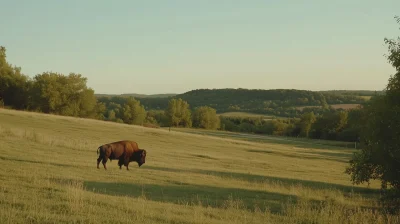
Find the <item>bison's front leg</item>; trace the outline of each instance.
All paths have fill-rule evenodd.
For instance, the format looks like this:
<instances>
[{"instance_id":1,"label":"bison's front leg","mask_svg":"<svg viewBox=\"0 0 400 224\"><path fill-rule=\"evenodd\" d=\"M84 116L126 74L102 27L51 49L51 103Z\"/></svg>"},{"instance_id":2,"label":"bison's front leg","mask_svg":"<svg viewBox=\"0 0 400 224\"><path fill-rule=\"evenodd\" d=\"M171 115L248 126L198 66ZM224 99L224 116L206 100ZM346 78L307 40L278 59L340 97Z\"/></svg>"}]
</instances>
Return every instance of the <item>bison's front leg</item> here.
<instances>
[{"instance_id":1,"label":"bison's front leg","mask_svg":"<svg viewBox=\"0 0 400 224\"><path fill-rule=\"evenodd\" d=\"M128 165L129 167L129 161L130 163L129 158L125 158L124 162L124 166L125 165L127 170L129 170Z\"/></svg>"},{"instance_id":2,"label":"bison's front leg","mask_svg":"<svg viewBox=\"0 0 400 224\"><path fill-rule=\"evenodd\" d=\"M120 169L122 169L122 165L124 165L124 160L123 159L119 159L118 166L119 164Z\"/></svg>"}]
</instances>

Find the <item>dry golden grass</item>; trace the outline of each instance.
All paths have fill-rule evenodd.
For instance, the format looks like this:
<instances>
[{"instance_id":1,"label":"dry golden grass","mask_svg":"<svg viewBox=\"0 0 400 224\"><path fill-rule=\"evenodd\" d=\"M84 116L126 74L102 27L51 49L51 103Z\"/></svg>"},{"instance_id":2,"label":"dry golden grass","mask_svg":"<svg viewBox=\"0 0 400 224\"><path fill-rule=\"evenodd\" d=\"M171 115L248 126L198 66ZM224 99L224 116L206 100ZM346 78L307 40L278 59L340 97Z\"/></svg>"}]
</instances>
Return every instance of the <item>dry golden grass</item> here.
<instances>
[{"instance_id":1,"label":"dry golden grass","mask_svg":"<svg viewBox=\"0 0 400 224\"><path fill-rule=\"evenodd\" d=\"M346 110L353 109L357 108L360 104L333 104L329 105L331 106L335 109L344 109ZM322 106L299 106L297 107L296 108L296 109L301 110L303 110L305 108L318 108Z\"/></svg>"},{"instance_id":2,"label":"dry golden grass","mask_svg":"<svg viewBox=\"0 0 400 224\"><path fill-rule=\"evenodd\" d=\"M399 217L382 215L376 212L375 192L379 185L353 187L343 171L353 150L340 148L322 149L270 143L259 143L192 134L99 121L0 109L0 223L272 223L399 223ZM130 171L119 169L116 161L108 162L108 170L96 168L96 148L102 144L123 139L135 140L149 152L146 162L140 169L135 163L130 163Z\"/></svg>"},{"instance_id":3,"label":"dry golden grass","mask_svg":"<svg viewBox=\"0 0 400 224\"><path fill-rule=\"evenodd\" d=\"M319 108L322 106L298 106L294 108L296 108L296 109L301 111L305 108Z\"/></svg>"},{"instance_id":4,"label":"dry golden grass","mask_svg":"<svg viewBox=\"0 0 400 224\"><path fill-rule=\"evenodd\" d=\"M359 97L363 98L367 100L369 100L373 97L371 96L361 96Z\"/></svg>"},{"instance_id":5,"label":"dry golden grass","mask_svg":"<svg viewBox=\"0 0 400 224\"><path fill-rule=\"evenodd\" d=\"M238 117L255 118L260 118L260 117L267 120L273 119L274 117L279 118L278 116L267 115L261 114L252 113L244 112L224 112L226 113L221 113L217 115L229 117Z\"/></svg>"},{"instance_id":6,"label":"dry golden grass","mask_svg":"<svg viewBox=\"0 0 400 224\"><path fill-rule=\"evenodd\" d=\"M359 106L361 105L359 104L332 104L331 106L335 109L346 109L344 110L354 109L358 107Z\"/></svg>"}]
</instances>

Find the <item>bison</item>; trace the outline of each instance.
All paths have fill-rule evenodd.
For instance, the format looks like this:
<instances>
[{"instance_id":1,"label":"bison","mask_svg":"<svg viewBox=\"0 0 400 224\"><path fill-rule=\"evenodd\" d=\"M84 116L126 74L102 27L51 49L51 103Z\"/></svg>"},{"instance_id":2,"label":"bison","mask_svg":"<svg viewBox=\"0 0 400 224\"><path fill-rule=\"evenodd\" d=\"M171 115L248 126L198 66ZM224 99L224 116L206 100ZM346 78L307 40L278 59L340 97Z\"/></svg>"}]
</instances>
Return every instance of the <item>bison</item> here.
<instances>
[{"instance_id":1,"label":"bison","mask_svg":"<svg viewBox=\"0 0 400 224\"><path fill-rule=\"evenodd\" d=\"M146 154L146 150L139 148L137 143L133 141L124 140L106 144L99 146L97 150L97 154L100 154L97 160L97 166L98 170L101 159L105 170L107 170L106 163L110 158L110 161L118 159L118 164L121 170L123 164L127 168L125 169L129 170L128 166L131 161L136 161L139 167L145 163Z\"/></svg>"}]
</instances>

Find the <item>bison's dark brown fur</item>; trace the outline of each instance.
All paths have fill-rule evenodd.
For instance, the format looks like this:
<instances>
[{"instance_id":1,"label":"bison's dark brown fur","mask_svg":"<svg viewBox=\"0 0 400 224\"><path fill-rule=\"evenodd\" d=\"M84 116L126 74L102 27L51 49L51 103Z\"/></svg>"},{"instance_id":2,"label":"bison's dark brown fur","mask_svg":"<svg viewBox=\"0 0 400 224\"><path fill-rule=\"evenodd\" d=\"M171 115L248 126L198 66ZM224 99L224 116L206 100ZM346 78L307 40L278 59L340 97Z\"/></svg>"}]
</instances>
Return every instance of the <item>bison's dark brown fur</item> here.
<instances>
[{"instance_id":1,"label":"bison's dark brown fur","mask_svg":"<svg viewBox=\"0 0 400 224\"><path fill-rule=\"evenodd\" d=\"M137 143L133 141L123 140L125 141L121 141L105 144L100 146L97 151L97 154L100 154L97 160L97 166L98 170L101 159L105 170L106 168L107 170L106 163L109 158L111 162L113 160L118 160L118 164L121 170L123 164L127 168L125 169L129 170L128 166L131 161L136 161L139 167L145 163L146 154L146 150L139 148Z\"/></svg>"}]
</instances>

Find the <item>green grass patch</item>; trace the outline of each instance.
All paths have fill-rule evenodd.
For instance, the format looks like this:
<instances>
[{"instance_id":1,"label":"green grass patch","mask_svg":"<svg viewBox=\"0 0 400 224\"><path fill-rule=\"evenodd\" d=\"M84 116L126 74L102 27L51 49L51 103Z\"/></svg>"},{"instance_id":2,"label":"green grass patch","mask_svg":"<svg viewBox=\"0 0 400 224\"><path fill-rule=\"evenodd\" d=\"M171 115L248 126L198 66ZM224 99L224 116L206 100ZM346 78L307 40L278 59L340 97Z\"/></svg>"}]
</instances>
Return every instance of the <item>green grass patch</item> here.
<instances>
[{"instance_id":1,"label":"green grass patch","mask_svg":"<svg viewBox=\"0 0 400 224\"><path fill-rule=\"evenodd\" d=\"M277 116L261 114L252 113L244 112L226 112L225 113L221 113L217 114L220 116L233 117L253 118L260 118L260 117L265 120L278 119L287 119L282 117Z\"/></svg>"}]
</instances>

